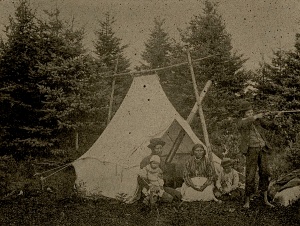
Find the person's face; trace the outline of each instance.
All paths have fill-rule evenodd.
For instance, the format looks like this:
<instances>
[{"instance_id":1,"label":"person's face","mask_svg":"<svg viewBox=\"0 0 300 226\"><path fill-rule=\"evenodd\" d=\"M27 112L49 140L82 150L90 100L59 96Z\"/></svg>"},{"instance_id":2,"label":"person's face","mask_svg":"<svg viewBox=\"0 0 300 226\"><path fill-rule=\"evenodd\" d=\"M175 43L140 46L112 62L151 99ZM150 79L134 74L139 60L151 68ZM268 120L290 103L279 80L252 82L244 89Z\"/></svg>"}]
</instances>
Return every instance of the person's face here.
<instances>
[{"instance_id":1,"label":"person's face","mask_svg":"<svg viewBox=\"0 0 300 226\"><path fill-rule=\"evenodd\" d=\"M162 145L156 145L153 150L153 155L156 155L161 156L162 152Z\"/></svg>"},{"instance_id":2,"label":"person's face","mask_svg":"<svg viewBox=\"0 0 300 226\"><path fill-rule=\"evenodd\" d=\"M248 110L245 112L245 117L249 117L253 116L254 113L252 109Z\"/></svg>"},{"instance_id":3,"label":"person's face","mask_svg":"<svg viewBox=\"0 0 300 226\"><path fill-rule=\"evenodd\" d=\"M202 159L205 155L205 150L202 148L196 148L198 149L194 150L194 154L197 159Z\"/></svg>"},{"instance_id":4,"label":"person's face","mask_svg":"<svg viewBox=\"0 0 300 226\"><path fill-rule=\"evenodd\" d=\"M159 167L159 163L155 161L151 161L153 162L150 162L150 165L152 169L157 169Z\"/></svg>"},{"instance_id":5,"label":"person's face","mask_svg":"<svg viewBox=\"0 0 300 226\"><path fill-rule=\"evenodd\" d=\"M224 173L230 173L232 168L230 167L232 166L225 166L223 167Z\"/></svg>"}]
</instances>

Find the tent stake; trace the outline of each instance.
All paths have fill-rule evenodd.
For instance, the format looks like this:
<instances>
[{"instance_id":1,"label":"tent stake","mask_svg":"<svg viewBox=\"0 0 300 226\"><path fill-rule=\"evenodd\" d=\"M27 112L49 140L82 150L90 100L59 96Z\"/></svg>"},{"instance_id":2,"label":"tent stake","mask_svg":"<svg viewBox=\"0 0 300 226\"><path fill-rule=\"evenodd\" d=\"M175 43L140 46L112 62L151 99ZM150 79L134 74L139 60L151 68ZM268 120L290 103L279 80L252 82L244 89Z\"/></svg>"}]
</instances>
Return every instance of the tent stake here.
<instances>
[{"instance_id":1,"label":"tent stake","mask_svg":"<svg viewBox=\"0 0 300 226\"><path fill-rule=\"evenodd\" d=\"M209 140L206 124L204 115L201 103L200 97L199 97L197 85L194 72L191 58L190 53L188 48L187 50L187 56L190 68L190 70L192 78L194 90L198 106L198 110L201 123L203 131L205 142L208 154L209 159L212 163L213 161L211 146Z\"/></svg>"}]
</instances>

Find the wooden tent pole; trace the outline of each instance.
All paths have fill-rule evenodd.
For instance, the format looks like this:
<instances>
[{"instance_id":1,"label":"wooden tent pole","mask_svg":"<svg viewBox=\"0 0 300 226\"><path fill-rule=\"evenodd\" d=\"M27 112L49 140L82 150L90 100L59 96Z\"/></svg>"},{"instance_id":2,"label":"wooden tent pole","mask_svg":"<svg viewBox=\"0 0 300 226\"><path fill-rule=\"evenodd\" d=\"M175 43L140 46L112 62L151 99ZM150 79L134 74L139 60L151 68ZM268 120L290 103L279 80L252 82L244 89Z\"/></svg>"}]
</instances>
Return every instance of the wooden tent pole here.
<instances>
[{"instance_id":1,"label":"wooden tent pole","mask_svg":"<svg viewBox=\"0 0 300 226\"><path fill-rule=\"evenodd\" d=\"M79 135L78 131L75 131L75 150L77 151L79 148Z\"/></svg>"},{"instance_id":2,"label":"wooden tent pole","mask_svg":"<svg viewBox=\"0 0 300 226\"><path fill-rule=\"evenodd\" d=\"M191 125L195 115L197 113L198 107L198 102L196 102L188 117L186 121ZM208 80L200 95L200 102L201 104L203 100L205 95L212 84L212 81L210 80Z\"/></svg>"},{"instance_id":3,"label":"wooden tent pole","mask_svg":"<svg viewBox=\"0 0 300 226\"><path fill-rule=\"evenodd\" d=\"M181 129L173 144L171 149L168 155L167 156L166 161L165 159L166 164L171 163L181 143L184 138L186 133L184 129L182 127ZM196 113L198 108L198 103L196 102L186 121L190 124L191 124ZM210 79L206 84L200 95L200 102L202 102L204 98L204 97L212 83Z\"/></svg>"},{"instance_id":4,"label":"wooden tent pole","mask_svg":"<svg viewBox=\"0 0 300 226\"><path fill-rule=\"evenodd\" d=\"M211 162L213 161L211 146L209 140L205 119L201 103L200 97L199 97L197 85L194 72L191 58L190 53L188 48L187 50L187 56L190 68L190 70L192 78L194 90L198 106L198 110L201 123L203 131L205 142L208 154L208 156Z\"/></svg>"},{"instance_id":5,"label":"wooden tent pole","mask_svg":"<svg viewBox=\"0 0 300 226\"><path fill-rule=\"evenodd\" d=\"M182 66L188 64L188 62L184 62L180 63L168 66L162 68L158 68L146 70L137 71L125 72L116 74L114 71L113 74L109 74L109 72L97 74L103 78L120 77L130 75L133 77L136 77L141 76L144 74L156 72L172 68ZM198 62L215 56L217 55L210 55L205 57L197 59L196 59L192 62ZM108 74L110 75L107 75Z\"/></svg>"},{"instance_id":6,"label":"wooden tent pole","mask_svg":"<svg viewBox=\"0 0 300 226\"><path fill-rule=\"evenodd\" d=\"M112 89L110 97L109 109L107 121L107 125L108 125L111 119L112 111L113 102L114 98L115 85L116 81L116 77L113 77L112 85ZM117 57L116 66L115 64L114 74L118 73L117 72L118 67L118 63L119 61Z\"/></svg>"}]
</instances>

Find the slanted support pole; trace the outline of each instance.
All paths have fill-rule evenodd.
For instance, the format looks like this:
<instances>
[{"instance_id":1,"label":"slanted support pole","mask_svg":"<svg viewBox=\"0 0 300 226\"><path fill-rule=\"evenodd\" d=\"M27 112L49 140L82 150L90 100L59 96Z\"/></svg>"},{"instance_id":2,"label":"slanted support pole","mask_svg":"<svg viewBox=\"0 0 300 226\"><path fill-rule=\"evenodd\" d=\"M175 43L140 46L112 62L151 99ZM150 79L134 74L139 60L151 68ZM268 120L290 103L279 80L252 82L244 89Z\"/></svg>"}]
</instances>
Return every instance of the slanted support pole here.
<instances>
[{"instance_id":1,"label":"slanted support pole","mask_svg":"<svg viewBox=\"0 0 300 226\"><path fill-rule=\"evenodd\" d=\"M190 53L188 48L187 51L187 56L190 68L194 90L198 106L198 110L201 123L203 131L205 142L207 148L208 156L211 162L213 161L212 152L210 143L207 130L205 119L201 103L200 97L198 93L198 90L194 72L191 58Z\"/></svg>"},{"instance_id":2,"label":"slanted support pole","mask_svg":"<svg viewBox=\"0 0 300 226\"><path fill-rule=\"evenodd\" d=\"M198 109L198 102L196 102L188 117L186 121L191 125L195 115L197 113ZM200 104L201 104L208 90L212 84L212 81L210 80L208 80L200 95Z\"/></svg>"},{"instance_id":3,"label":"slanted support pole","mask_svg":"<svg viewBox=\"0 0 300 226\"><path fill-rule=\"evenodd\" d=\"M116 81L116 77L113 77L112 86L112 88L110 98L109 109L107 121L107 125L108 125L111 119L112 111L113 102L114 98L115 85ZM115 74L117 73L118 65L118 59L117 57L117 61L115 66L114 73Z\"/></svg>"},{"instance_id":4,"label":"slanted support pole","mask_svg":"<svg viewBox=\"0 0 300 226\"><path fill-rule=\"evenodd\" d=\"M75 150L77 151L79 148L79 134L77 130L75 132Z\"/></svg>"},{"instance_id":5,"label":"slanted support pole","mask_svg":"<svg viewBox=\"0 0 300 226\"><path fill-rule=\"evenodd\" d=\"M184 138L186 133L184 129L181 129L177 137L176 138L174 143L165 161L167 163L165 164L171 163L181 143ZM190 124L191 124L198 109L198 103L196 102L186 121ZM210 79L206 84L200 95L200 102L202 102L208 90L212 83Z\"/></svg>"}]
</instances>

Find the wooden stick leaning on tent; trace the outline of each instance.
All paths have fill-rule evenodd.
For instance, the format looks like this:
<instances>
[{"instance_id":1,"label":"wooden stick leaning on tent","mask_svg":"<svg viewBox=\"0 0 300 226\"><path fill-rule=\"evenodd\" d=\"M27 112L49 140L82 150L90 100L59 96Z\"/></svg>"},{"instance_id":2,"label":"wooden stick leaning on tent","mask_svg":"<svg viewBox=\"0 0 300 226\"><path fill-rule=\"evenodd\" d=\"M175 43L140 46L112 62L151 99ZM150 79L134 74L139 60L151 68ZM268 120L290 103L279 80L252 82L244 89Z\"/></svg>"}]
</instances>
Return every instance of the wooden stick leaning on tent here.
<instances>
[{"instance_id":1,"label":"wooden stick leaning on tent","mask_svg":"<svg viewBox=\"0 0 300 226\"><path fill-rule=\"evenodd\" d=\"M198 106L198 110L201 123L203 131L205 142L208 154L209 159L212 163L213 161L213 159L211 147L209 140L206 124L204 115L201 103L200 97L199 97L197 85L193 68L190 53L188 48L187 50L187 56L190 68L193 84L195 94ZM214 169L214 164L212 164L212 165Z\"/></svg>"},{"instance_id":2,"label":"wooden stick leaning on tent","mask_svg":"<svg viewBox=\"0 0 300 226\"><path fill-rule=\"evenodd\" d=\"M113 77L112 85L112 89L110 98L109 109L107 121L107 125L108 125L111 119L112 111L112 107L114 98L114 94L116 79L116 77ZM118 73L117 72L118 67L118 63L119 61L117 57L115 68L114 70L114 74Z\"/></svg>"},{"instance_id":3,"label":"wooden stick leaning on tent","mask_svg":"<svg viewBox=\"0 0 300 226\"><path fill-rule=\"evenodd\" d=\"M165 161L167 163L165 164L171 163L180 145L186 134L185 130L183 129L181 129L173 144L171 149ZM188 117L186 121L190 124L191 124L198 109L198 103L196 102ZM210 79L206 84L200 95L200 102L202 102L204 98L204 97L212 83Z\"/></svg>"}]
</instances>

